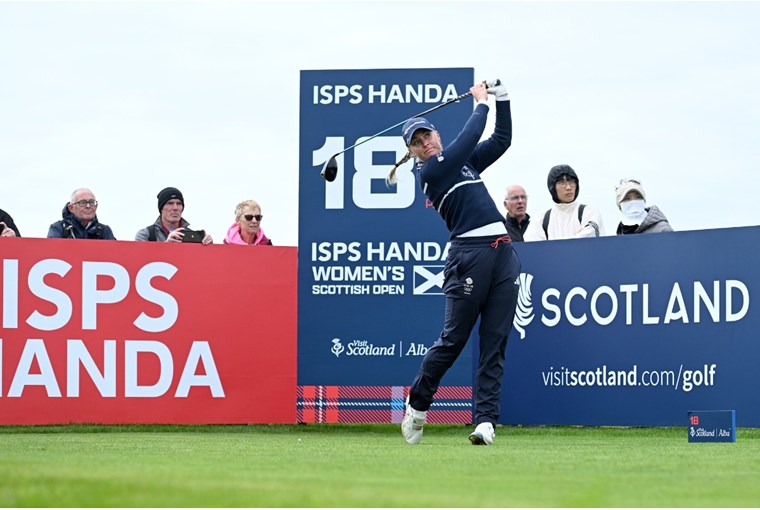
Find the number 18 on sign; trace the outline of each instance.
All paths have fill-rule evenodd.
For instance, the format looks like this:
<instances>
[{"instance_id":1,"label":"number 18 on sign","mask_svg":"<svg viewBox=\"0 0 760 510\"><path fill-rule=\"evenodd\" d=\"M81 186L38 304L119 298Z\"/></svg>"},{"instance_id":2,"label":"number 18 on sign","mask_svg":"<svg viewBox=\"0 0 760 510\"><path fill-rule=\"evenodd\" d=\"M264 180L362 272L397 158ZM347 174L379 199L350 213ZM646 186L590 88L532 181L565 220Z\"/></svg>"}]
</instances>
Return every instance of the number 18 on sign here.
<instances>
[{"instance_id":1,"label":"number 18 on sign","mask_svg":"<svg viewBox=\"0 0 760 510\"><path fill-rule=\"evenodd\" d=\"M735 410L718 410L714 411L688 411L688 442L736 442L736 429Z\"/></svg>"}]
</instances>

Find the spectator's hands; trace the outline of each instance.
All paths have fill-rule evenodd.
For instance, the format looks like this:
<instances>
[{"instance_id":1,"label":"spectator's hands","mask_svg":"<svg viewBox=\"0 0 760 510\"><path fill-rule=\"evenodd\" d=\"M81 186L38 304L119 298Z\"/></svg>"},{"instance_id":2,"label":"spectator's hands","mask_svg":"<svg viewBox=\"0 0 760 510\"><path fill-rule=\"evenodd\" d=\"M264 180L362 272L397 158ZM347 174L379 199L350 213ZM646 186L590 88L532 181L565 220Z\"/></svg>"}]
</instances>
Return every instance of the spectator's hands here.
<instances>
[{"instance_id":1,"label":"spectator's hands","mask_svg":"<svg viewBox=\"0 0 760 510\"><path fill-rule=\"evenodd\" d=\"M500 84L493 87L488 88L488 93L494 95L497 101L504 101L509 100L508 92L506 86L500 80Z\"/></svg>"},{"instance_id":2,"label":"spectator's hands","mask_svg":"<svg viewBox=\"0 0 760 510\"><path fill-rule=\"evenodd\" d=\"M183 231L184 227L180 227L169 233L165 242L182 242L182 239L184 235Z\"/></svg>"},{"instance_id":3,"label":"spectator's hands","mask_svg":"<svg viewBox=\"0 0 760 510\"><path fill-rule=\"evenodd\" d=\"M483 101L487 99L487 95L488 93L486 87L483 83L479 83L472 86L469 90L473 97L477 101Z\"/></svg>"},{"instance_id":4,"label":"spectator's hands","mask_svg":"<svg viewBox=\"0 0 760 510\"><path fill-rule=\"evenodd\" d=\"M0 236L3 237L16 237L15 231L2 222L0 222Z\"/></svg>"},{"instance_id":5,"label":"spectator's hands","mask_svg":"<svg viewBox=\"0 0 760 510\"><path fill-rule=\"evenodd\" d=\"M166 242L183 242L184 233L185 227L179 227L170 233L167 237ZM205 245L212 244L213 240L209 234L205 234L201 244Z\"/></svg>"}]
</instances>

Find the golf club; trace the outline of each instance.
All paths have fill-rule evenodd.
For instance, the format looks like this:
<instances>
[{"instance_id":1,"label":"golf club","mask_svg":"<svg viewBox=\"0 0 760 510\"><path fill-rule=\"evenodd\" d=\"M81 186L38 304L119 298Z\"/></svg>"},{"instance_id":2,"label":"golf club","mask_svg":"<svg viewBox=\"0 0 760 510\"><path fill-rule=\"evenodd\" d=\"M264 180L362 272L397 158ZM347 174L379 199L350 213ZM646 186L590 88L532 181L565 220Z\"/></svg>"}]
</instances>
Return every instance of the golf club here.
<instances>
[{"instance_id":1,"label":"golf club","mask_svg":"<svg viewBox=\"0 0 760 510\"><path fill-rule=\"evenodd\" d=\"M338 166L336 157L366 142L401 126L411 118L421 117L436 110L453 103L458 102L463 99L472 95L469 91L452 99L437 105L431 108L399 122L333 155L325 163L320 174L327 182L333 182L337 176ZM483 82L487 88L491 88L500 85L500 80L485 81Z\"/></svg>"}]
</instances>

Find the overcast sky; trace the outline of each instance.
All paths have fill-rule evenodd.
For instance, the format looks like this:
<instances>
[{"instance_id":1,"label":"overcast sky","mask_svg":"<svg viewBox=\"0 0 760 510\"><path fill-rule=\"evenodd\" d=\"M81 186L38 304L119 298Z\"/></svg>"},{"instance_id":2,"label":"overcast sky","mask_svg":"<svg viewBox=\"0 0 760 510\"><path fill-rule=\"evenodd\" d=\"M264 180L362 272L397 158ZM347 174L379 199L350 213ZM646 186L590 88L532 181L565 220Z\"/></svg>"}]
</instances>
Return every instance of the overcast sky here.
<instances>
[{"instance_id":1,"label":"overcast sky","mask_svg":"<svg viewBox=\"0 0 760 510\"><path fill-rule=\"evenodd\" d=\"M477 80L499 78L507 84L512 98L514 134L512 147L485 176L489 189L500 207L505 185L524 184L530 197L528 211L537 218L552 203L545 183L550 166L569 163L581 177L580 201L601 208L607 233L612 235L620 218L614 199L614 185L624 176L642 180L650 204L657 204L677 231L757 225L754 179L760 166L760 29L760 2L290 2L270 2L72 2L0 1L0 207L12 215L24 236L43 238L76 187L91 187L101 203L97 216L123 240L132 240L137 230L153 222L158 215L156 193L165 186L175 186L184 193L187 219L220 242L232 221L235 203L250 197L262 203L264 231L279 245L298 245L298 182L308 171L298 169L299 72L303 70L473 67Z\"/></svg>"}]
</instances>

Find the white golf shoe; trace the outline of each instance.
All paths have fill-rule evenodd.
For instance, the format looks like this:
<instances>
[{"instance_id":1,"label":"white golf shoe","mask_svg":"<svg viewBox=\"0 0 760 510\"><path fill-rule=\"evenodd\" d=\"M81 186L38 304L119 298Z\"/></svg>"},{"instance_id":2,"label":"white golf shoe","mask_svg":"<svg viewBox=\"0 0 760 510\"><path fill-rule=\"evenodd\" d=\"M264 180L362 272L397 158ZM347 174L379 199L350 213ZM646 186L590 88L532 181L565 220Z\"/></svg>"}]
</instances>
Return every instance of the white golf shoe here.
<instances>
[{"instance_id":1,"label":"white golf shoe","mask_svg":"<svg viewBox=\"0 0 760 510\"><path fill-rule=\"evenodd\" d=\"M469 435L470 442L474 445L490 445L494 442L495 433L493 425L488 422L478 424L474 432Z\"/></svg>"},{"instance_id":2,"label":"white golf shoe","mask_svg":"<svg viewBox=\"0 0 760 510\"><path fill-rule=\"evenodd\" d=\"M426 419L426 411L419 411L412 408L407 397L406 410L401 426L405 441L409 444L418 444L421 440L423 433L423 429Z\"/></svg>"}]
</instances>

